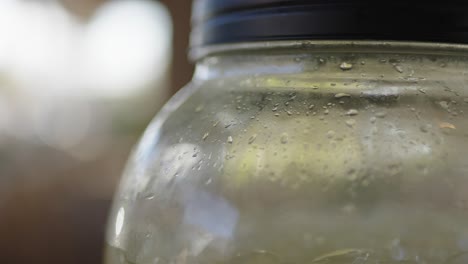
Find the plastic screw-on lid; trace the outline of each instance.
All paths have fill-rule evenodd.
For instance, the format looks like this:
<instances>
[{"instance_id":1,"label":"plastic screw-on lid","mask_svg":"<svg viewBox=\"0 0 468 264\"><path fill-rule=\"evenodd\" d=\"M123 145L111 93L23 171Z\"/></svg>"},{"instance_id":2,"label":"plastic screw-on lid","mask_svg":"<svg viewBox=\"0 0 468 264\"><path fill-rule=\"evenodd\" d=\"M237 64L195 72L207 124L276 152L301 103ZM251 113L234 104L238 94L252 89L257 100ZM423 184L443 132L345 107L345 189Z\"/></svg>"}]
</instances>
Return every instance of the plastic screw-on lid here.
<instances>
[{"instance_id":1,"label":"plastic screw-on lid","mask_svg":"<svg viewBox=\"0 0 468 264\"><path fill-rule=\"evenodd\" d=\"M193 28L191 36L191 47L207 45L259 41L284 40L299 40L303 39L316 40L391 40L437 42L462 43L468 43L468 2L449 0L442 1L394 0L382 1L356 0L206 0L194 0L193 13Z\"/></svg>"}]
</instances>

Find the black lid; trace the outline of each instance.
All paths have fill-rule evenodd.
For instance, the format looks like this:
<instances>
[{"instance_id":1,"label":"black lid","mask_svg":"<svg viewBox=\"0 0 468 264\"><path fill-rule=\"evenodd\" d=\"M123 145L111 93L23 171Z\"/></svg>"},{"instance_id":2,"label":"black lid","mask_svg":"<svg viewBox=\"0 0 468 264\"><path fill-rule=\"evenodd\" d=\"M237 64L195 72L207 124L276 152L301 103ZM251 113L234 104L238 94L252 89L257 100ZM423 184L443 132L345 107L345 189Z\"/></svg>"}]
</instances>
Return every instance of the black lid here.
<instances>
[{"instance_id":1,"label":"black lid","mask_svg":"<svg viewBox=\"0 0 468 264\"><path fill-rule=\"evenodd\" d=\"M468 43L468 1L459 3L453 0L440 1L396 0L378 1L360 0L210 0L194 0L193 13L193 28L191 36L191 47L218 44L273 40L298 40L302 39L317 40L335 40L339 39L358 40L393 40Z\"/></svg>"}]
</instances>

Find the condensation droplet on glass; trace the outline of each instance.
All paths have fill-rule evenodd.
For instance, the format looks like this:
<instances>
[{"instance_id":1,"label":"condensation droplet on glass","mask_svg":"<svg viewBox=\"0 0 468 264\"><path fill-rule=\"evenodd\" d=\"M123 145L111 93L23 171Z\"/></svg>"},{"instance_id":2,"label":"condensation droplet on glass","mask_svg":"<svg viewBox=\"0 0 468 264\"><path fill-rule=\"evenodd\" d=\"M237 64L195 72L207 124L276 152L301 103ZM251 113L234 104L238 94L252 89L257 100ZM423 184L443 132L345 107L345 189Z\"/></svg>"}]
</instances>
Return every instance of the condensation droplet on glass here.
<instances>
[{"instance_id":1,"label":"condensation droplet on glass","mask_svg":"<svg viewBox=\"0 0 468 264\"><path fill-rule=\"evenodd\" d=\"M431 126L429 124L425 124L420 126L420 131L424 133L427 133L429 130Z\"/></svg>"},{"instance_id":2,"label":"condensation droplet on glass","mask_svg":"<svg viewBox=\"0 0 468 264\"><path fill-rule=\"evenodd\" d=\"M379 118L383 118L386 117L387 113L383 111L382 111L375 113L375 117Z\"/></svg>"},{"instance_id":3,"label":"condensation droplet on glass","mask_svg":"<svg viewBox=\"0 0 468 264\"><path fill-rule=\"evenodd\" d=\"M144 195L143 199L148 200L153 200L155 198L155 194L153 193L149 193L145 195Z\"/></svg>"},{"instance_id":4,"label":"condensation droplet on glass","mask_svg":"<svg viewBox=\"0 0 468 264\"><path fill-rule=\"evenodd\" d=\"M334 137L336 133L334 132L336 131L330 130L327 132L327 138L329 138L330 139Z\"/></svg>"},{"instance_id":5,"label":"condensation droplet on glass","mask_svg":"<svg viewBox=\"0 0 468 264\"><path fill-rule=\"evenodd\" d=\"M329 110L327 108L325 111L324 109L324 114L327 115L329 114Z\"/></svg>"},{"instance_id":6,"label":"condensation droplet on glass","mask_svg":"<svg viewBox=\"0 0 468 264\"><path fill-rule=\"evenodd\" d=\"M349 119L345 121L346 125L350 127L352 127L356 124L356 120L354 119Z\"/></svg>"},{"instance_id":7,"label":"condensation droplet on glass","mask_svg":"<svg viewBox=\"0 0 468 264\"><path fill-rule=\"evenodd\" d=\"M252 144L256 139L257 138L257 134L253 134L248 140L248 144Z\"/></svg>"},{"instance_id":8,"label":"condensation droplet on glass","mask_svg":"<svg viewBox=\"0 0 468 264\"><path fill-rule=\"evenodd\" d=\"M455 125L452 124L447 122L441 122L439 125L439 127L443 129L444 128L452 129L456 129Z\"/></svg>"},{"instance_id":9,"label":"condensation droplet on glass","mask_svg":"<svg viewBox=\"0 0 468 264\"><path fill-rule=\"evenodd\" d=\"M439 104L443 109L448 110L449 109L449 105L447 101L440 101Z\"/></svg>"},{"instance_id":10,"label":"condensation droplet on glass","mask_svg":"<svg viewBox=\"0 0 468 264\"><path fill-rule=\"evenodd\" d=\"M281 134L280 142L283 144L287 144L288 142L288 134L286 133L282 133L284 134Z\"/></svg>"},{"instance_id":11,"label":"condensation droplet on glass","mask_svg":"<svg viewBox=\"0 0 468 264\"><path fill-rule=\"evenodd\" d=\"M349 70L351 70L353 68L353 64L346 62L342 62L340 65L340 69L344 71Z\"/></svg>"},{"instance_id":12,"label":"condensation droplet on glass","mask_svg":"<svg viewBox=\"0 0 468 264\"><path fill-rule=\"evenodd\" d=\"M400 65L396 64L393 65L393 66L396 71L400 73L403 73L403 69Z\"/></svg>"},{"instance_id":13,"label":"condensation droplet on glass","mask_svg":"<svg viewBox=\"0 0 468 264\"><path fill-rule=\"evenodd\" d=\"M233 139L232 136L228 136L227 141L228 143L232 144L233 143Z\"/></svg>"},{"instance_id":14,"label":"condensation droplet on glass","mask_svg":"<svg viewBox=\"0 0 468 264\"><path fill-rule=\"evenodd\" d=\"M349 109L346 113L346 115L353 116L358 114L359 113L358 110L354 109Z\"/></svg>"},{"instance_id":15,"label":"condensation droplet on glass","mask_svg":"<svg viewBox=\"0 0 468 264\"><path fill-rule=\"evenodd\" d=\"M199 112L203 110L204 109L204 105L200 105L195 108L195 112Z\"/></svg>"},{"instance_id":16,"label":"condensation droplet on glass","mask_svg":"<svg viewBox=\"0 0 468 264\"><path fill-rule=\"evenodd\" d=\"M349 204L345 205L342 209L343 212L349 214L353 213L354 211L355 213L356 208L354 204Z\"/></svg>"},{"instance_id":17,"label":"condensation droplet on glass","mask_svg":"<svg viewBox=\"0 0 468 264\"><path fill-rule=\"evenodd\" d=\"M340 98L349 97L352 95L345 93L336 93L334 97L339 99Z\"/></svg>"},{"instance_id":18,"label":"condensation droplet on glass","mask_svg":"<svg viewBox=\"0 0 468 264\"><path fill-rule=\"evenodd\" d=\"M202 139L205 140L208 138L209 134L209 132L207 132L203 135Z\"/></svg>"}]
</instances>

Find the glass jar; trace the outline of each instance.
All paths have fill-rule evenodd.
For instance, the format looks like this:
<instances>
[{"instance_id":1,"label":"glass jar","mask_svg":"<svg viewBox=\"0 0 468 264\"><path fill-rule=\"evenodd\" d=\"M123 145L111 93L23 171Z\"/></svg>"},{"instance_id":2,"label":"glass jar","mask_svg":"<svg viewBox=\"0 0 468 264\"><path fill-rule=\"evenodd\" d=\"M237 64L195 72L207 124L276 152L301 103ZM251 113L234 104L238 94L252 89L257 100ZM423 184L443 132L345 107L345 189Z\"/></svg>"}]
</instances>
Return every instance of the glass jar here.
<instances>
[{"instance_id":1,"label":"glass jar","mask_svg":"<svg viewBox=\"0 0 468 264\"><path fill-rule=\"evenodd\" d=\"M107 235L107 264L135 263L140 264L256 264L311 263L326 264L403 263L452 264L468 263L468 109L468 48L464 45L405 42L359 41L277 41L227 45L204 50L204 57L198 61L193 81L172 99L150 125L130 159L116 197Z\"/></svg>"},{"instance_id":2,"label":"glass jar","mask_svg":"<svg viewBox=\"0 0 468 264\"><path fill-rule=\"evenodd\" d=\"M193 80L168 103L148 128L129 161L114 202L107 233L106 264L451 264L468 264L468 119L464 116L468 109L468 35L466 21L468 5L449 0L440 3L435 1L299 0L196 0L193 8L191 56L197 64Z\"/></svg>"}]
</instances>

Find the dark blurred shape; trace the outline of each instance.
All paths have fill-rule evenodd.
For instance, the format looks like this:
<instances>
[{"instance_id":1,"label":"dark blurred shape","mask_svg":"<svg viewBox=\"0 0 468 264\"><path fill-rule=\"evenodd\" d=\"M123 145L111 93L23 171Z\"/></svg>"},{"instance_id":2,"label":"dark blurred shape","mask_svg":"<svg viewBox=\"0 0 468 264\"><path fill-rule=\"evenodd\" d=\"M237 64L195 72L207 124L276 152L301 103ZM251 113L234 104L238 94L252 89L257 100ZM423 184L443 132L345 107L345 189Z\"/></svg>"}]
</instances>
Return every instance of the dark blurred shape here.
<instances>
[{"instance_id":1,"label":"dark blurred shape","mask_svg":"<svg viewBox=\"0 0 468 264\"><path fill-rule=\"evenodd\" d=\"M68 59L82 59L79 53L74 53L75 46L85 41L85 51L97 45L101 49L91 50L91 54L102 55L102 50L106 51L106 37L119 37L122 32L132 32L132 28L101 35L101 30L117 17L104 16L101 7L120 2L99 0L59 0L66 10L76 16L78 24L72 19L65 19L69 24L57 25L61 32L50 30L54 37L72 28L73 34L82 32L81 24L95 27L85 31L90 41L72 38L70 50L54 50L47 46L48 35L40 35L35 28L27 28L38 17L37 12L50 7L56 17L63 17L63 8L57 5L57 1L26 1L25 10L34 17L30 18L11 13L17 21L26 23L14 26L0 24L0 34L4 28L13 35L1 36L0 51L5 41L17 36L24 37L25 32L34 36L37 43L41 44L35 63L57 53L67 55L49 63L45 70L38 64L27 64L28 55L36 53L23 51L36 43L23 43L9 58L14 64L2 64L5 60L0 53L0 263L71 264L101 264L106 220L113 194L130 151L146 125L170 95L183 86L191 77L192 67L187 60L186 52L188 44L190 13L190 1L160 1L168 7L173 19L173 63L168 71L166 57L151 68L154 78L131 89L125 85L114 90L115 81L111 72L96 68L97 74L87 72L83 75L72 66L64 70L62 62L68 67ZM142 62L146 58L137 52L135 56L129 56L114 68L118 72L124 70L125 61ZM110 48L126 48L114 44L138 45L139 41L132 41L133 35L118 44L109 39ZM92 66L109 65L113 58L104 54L97 63L87 62ZM67 38L58 38L59 47L67 47ZM108 74L105 79L86 78L87 74L99 77L103 74ZM50 69L63 71L67 76L45 71ZM8 0L8 3L24 2L21 0ZM16 60L15 55L20 55L21 65ZM93 68L77 63L84 69ZM0 17L0 23L10 18ZM96 16L101 16L98 24L95 20ZM47 25L53 24L53 20L47 20ZM15 31L16 27L22 30L21 34ZM23 75L23 68L30 71ZM125 1L131 5L137 1ZM69 73L73 81L67 80ZM119 24L112 28L118 30ZM123 11L114 6L114 10ZM137 20L142 23L146 20Z\"/></svg>"},{"instance_id":2,"label":"dark blurred shape","mask_svg":"<svg viewBox=\"0 0 468 264\"><path fill-rule=\"evenodd\" d=\"M173 60L171 82L172 91L174 92L180 89L190 81L193 70L193 64L188 61L187 55L190 31L191 11L191 1L160 0L168 7L172 15L174 31L173 38Z\"/></svg>"}]
</instances>

